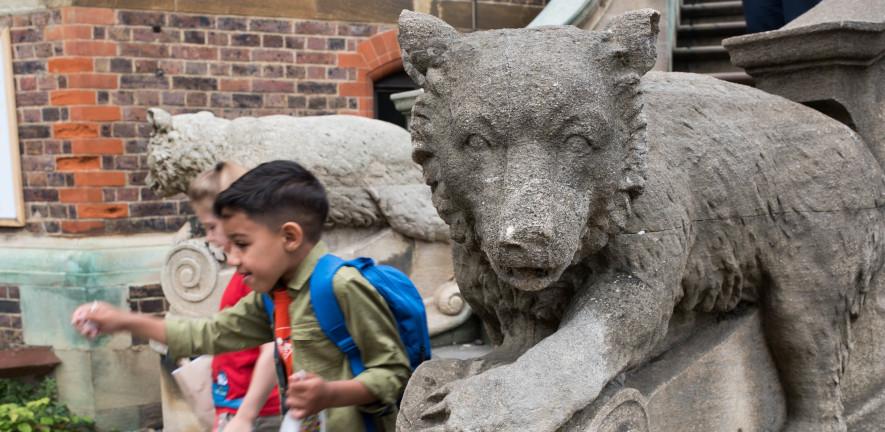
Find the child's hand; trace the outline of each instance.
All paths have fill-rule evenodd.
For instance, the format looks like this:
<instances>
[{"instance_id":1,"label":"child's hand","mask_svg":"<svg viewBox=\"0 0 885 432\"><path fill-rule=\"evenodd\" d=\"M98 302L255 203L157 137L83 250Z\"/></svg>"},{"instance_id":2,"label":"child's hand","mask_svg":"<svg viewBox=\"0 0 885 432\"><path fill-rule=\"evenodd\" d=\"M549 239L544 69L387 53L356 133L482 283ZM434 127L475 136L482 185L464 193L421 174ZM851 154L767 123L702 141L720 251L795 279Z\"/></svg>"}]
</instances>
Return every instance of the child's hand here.
<instances>
[{"instance_id":1,"label":"child's hand","mask_svg":"<svg viewBox=\"0 0 885 432\"><path fill-rule=\"evenodd\" d=\"M81 334L88 338L93 339L99 335L112 333L121 330L125 323L125 319L129 313L118 309L107 303L101 302L93 302L79 306L72 315L71 323Z\"/></svg>"},{"instance_id":2,"label":"child's hand","mask_svg":"<svg viewBox=\"0 0 885 432\"><path fill-rule=\"evenodd\" d=\"M329 402L331 395L328 382L327 382L317 375L301 371L289 377L289 382L287 392L286 405L297 419L302 419L310 415L316 414L322 410L330 406Z\"/></svg>"}]
</instances>

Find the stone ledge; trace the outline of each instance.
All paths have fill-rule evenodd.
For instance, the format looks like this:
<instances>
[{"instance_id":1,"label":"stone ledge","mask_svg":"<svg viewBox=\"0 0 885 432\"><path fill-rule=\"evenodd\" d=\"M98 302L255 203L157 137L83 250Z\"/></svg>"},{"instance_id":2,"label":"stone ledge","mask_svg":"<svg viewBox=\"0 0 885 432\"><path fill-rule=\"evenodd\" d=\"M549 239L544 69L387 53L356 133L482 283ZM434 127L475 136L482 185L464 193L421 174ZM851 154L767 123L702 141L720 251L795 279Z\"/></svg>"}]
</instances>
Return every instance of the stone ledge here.
<instances>
[{"instance_id":1,"label":"stone ledge","mask_svg":"<svg viewBox=\"0 0 885 432\"><path fill-rule=\"evenodd\" d=\"M52 352L52 347L46 346L31 346L19 348L0 350L0 378L6 378L19 377L27 375L44 375L52 371L62 361Z\"/></svg>"}]
</instances>

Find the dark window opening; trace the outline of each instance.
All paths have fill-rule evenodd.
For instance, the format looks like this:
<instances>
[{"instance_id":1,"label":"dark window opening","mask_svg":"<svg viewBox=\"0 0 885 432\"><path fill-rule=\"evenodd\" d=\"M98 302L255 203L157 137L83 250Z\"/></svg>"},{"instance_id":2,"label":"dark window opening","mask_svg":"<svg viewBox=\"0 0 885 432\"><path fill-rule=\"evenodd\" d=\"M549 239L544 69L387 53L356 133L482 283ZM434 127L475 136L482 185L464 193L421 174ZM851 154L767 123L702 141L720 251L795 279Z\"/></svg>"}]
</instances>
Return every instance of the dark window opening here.
<instances>
[{"instance_id":1,"label":"dark window opening","mask_svg":"<svg viewBox=\"0 0 885 432\"><path fill-rule=\"evenodd\" d=\"M416 89L418 87L405 72L401 70L385 77L374 82L374 98L375 118L392 123L396 124L406 129L406 118L400 113L396 109L389 97L393 94Z\"/></svg>"}]
</instances>

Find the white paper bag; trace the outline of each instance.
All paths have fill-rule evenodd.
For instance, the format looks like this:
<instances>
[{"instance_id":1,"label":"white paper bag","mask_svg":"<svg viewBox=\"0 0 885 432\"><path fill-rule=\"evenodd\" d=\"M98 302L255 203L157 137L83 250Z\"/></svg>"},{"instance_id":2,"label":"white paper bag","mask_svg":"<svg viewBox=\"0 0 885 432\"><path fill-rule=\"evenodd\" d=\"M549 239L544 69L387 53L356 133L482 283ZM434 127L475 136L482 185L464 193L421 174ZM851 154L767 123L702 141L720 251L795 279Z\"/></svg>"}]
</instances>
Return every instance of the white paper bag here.
<instances>
[{"instance_id":1,"label":"white paper bag","mask_svg":"<svg viewBox=\"0 0 885 432\"><path fill-rule=\"evenodd\" d=\"M211 430L214 424L215 410L212 394L212 355L204 355L187 362L172 372L172 376L179 387L183 397L191 408L198 419L206 426L206 430Z\"/></svg>"}]
</instances>

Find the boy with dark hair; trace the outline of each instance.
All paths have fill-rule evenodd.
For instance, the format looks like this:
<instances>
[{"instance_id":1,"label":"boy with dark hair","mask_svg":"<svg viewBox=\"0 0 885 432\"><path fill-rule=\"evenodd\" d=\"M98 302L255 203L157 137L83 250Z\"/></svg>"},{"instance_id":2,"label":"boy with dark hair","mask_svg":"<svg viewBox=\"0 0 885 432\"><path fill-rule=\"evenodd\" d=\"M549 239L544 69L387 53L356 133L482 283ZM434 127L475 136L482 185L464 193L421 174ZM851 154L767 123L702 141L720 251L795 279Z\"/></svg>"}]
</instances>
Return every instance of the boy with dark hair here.
<instances>
[{"instance_id":1,"label":"boy with dark hair","mask_svg":"<svg viewBox=\"0 0 885 432\"><path fill-rule=\"evenodd\" d=\"M334 274L331 287L343 313L347 329L359 350L365 370L353 377L346 355L322 332L311 304L308 283L314 267L328 249L320 240L323 225L329 210L325 190L312 174L294 161L274 161L260 165L239 179L217 197L214 208L230 241L228 259L255 292L208 320L164 320L120 310L106 304L82 305L74 314L75 323L84 331L86 321L96 325L100 333L125 330L169 345L169 354L176 357L238 350L276 339L280 356L289 376L286 404L295 417L302 418L326 410L329 431L394 430L397 402L412 371L393 316L385 300L355 268L344 267ZM275 329L270 328L262 292L273 296Z\"/></svg>"}]
</instances>

